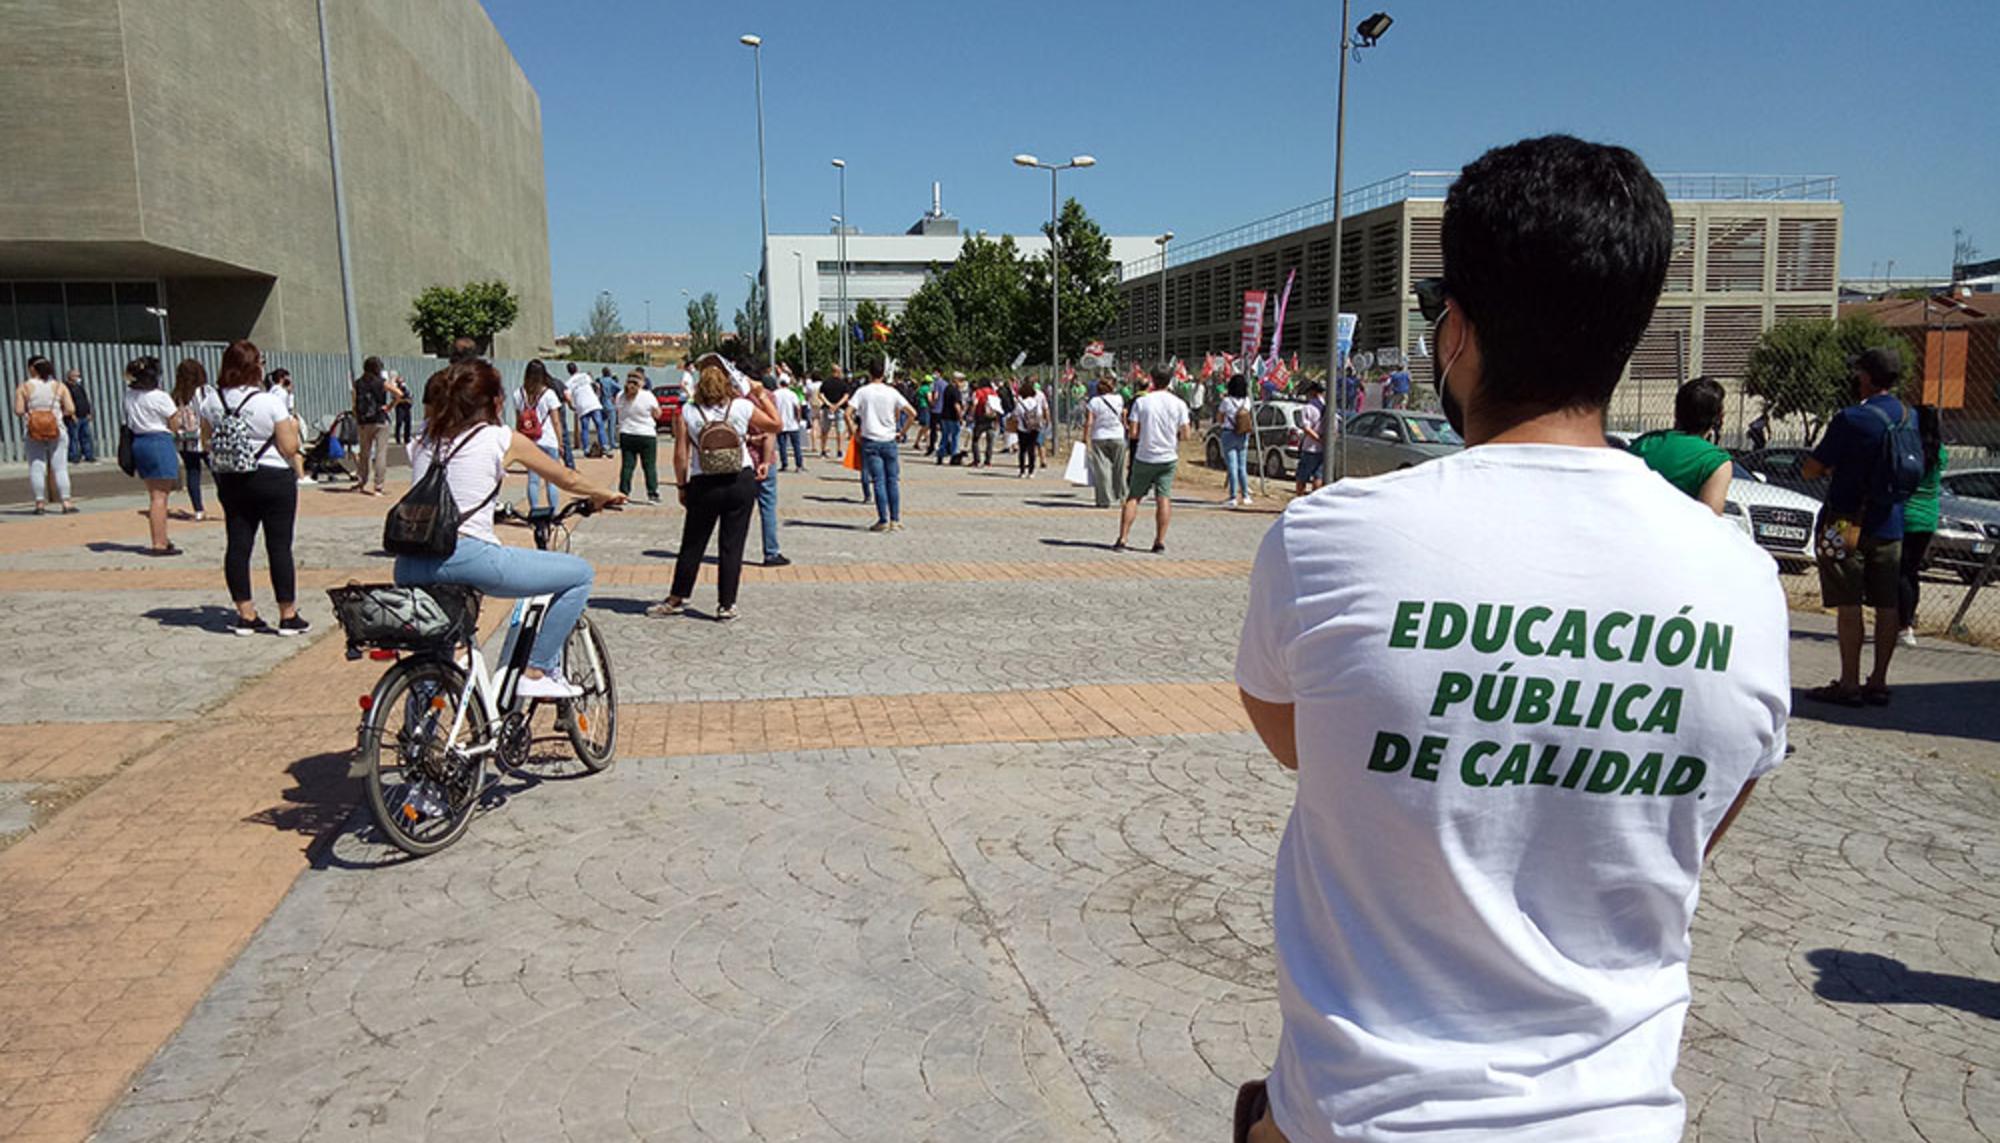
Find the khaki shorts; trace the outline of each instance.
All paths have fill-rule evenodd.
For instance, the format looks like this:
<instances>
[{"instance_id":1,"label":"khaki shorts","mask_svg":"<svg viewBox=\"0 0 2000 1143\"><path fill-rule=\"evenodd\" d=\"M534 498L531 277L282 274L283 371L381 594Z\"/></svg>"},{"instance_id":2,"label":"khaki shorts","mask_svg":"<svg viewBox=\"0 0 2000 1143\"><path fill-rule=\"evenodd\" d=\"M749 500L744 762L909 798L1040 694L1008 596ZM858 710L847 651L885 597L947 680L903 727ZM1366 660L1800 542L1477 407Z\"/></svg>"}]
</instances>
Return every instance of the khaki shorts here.
<instances>
[{"instance_id":1,"label":"khaki shorts","mask_svg":"<svg viewBox=\"0 0 2000 1143\"><path fill-rule=\"evenodd\" d=\"M1178 461L1155 462L1134 461L1126 499L1133 501L1143 500L1150 491L1160 500L1170 499L1174 474Z\"/></svg>"},{"instance_id":2,"label":"khaki shorts","mask_svg":"<svg viewBox=\"0 0 2000 1143\"><path fill-rule=\"evenodd\" d=\"M1838 560L1820 558L1818 565L1824 606L1833 608L1865 605L1877 608L1896 608L1899 604L1899 584L1902 541L1862 537L1857 548Z\"/></svg>"}]
</instances>

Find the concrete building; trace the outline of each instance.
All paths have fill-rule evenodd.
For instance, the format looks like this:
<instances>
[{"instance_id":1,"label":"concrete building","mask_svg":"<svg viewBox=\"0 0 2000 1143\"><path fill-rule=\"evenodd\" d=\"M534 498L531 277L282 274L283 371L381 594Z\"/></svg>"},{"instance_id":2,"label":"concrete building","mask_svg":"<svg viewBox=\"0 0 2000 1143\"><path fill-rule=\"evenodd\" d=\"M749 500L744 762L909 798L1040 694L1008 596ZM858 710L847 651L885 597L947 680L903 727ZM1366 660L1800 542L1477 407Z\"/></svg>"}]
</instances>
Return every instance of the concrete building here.
<instances>
[{"instance_id":1,"label":"concrete building","mask_svg":"<svg viewBox=\"0 0 2000 1143\"><path fill-rule=\"evenodd\" d=\"M315 0L0 0L9 63L0 98L0 339L156 342L157 322L144 307L163 303L174 341L216 341L247 335L267 348L338 352L346 347ZM341 0L327 5L360 331L364 353L415 353L420 345L405 323L412 298L425 286L499 277L520 294L521 316L494 346L501 356L527 356L553 338L539 99L477 0Z\"/></svg>"},{"instance_id":2,"label":"concrete building","mask_svg":"<svg viewBox=\"0 0 2000 1143\"><path fill-rule=\"evenodd\" d=\"M931 209L901 235L872 235L849 229L847 241L849 315L865 299L878 303L891 315L900 314L910 296L924 283L934 265L943 270L954 263L965 240L957 219L945 214L935 185ZM796 335L816 311L832 324L841 319L839 234L837 227L825 234L770 235L771 312L777 341ZM1152 237L1109 236L1112 260L1123 266L1158 251ZM1013 236L1021 257L1048 259L1048 240L1038 228L1034 234Z\"/></svg>"},{"instance_id":3,"label":"concrete building","mask_svg":"<svg viewBox=\"0 0 2000 1143\"><path fill-rule=\"evenodd\" d=\"M1832 177L1660 174L1675 215L1675 248L1660 306L1630 365L1629 378L1643 383L1621 387L1620 400L1670 407L1673 385L1702 373L1730 381L1739 376L1759 335L1778 319L1835 315L1842 209ZM1267 347L1279 293L1290 270L1298 269L1283 332L1283 352L1297 352L1302 364L1324 368L1329 352L1331 313L1331 199L1169 249L1165 278L1166 338L1168 354L1198 360L1205 351L1237 351L1244 290L1270 290L1264 343ZM1401 348L1410 358L1413 377L1429 381L1428 328L1417 309L1411 283L1443 272L1440 238L1445 193L1456 173L1412 172L1348 192L1344 204L1341 310L1358 315L1355 351ZM1122 358L1149 360L1157 354L1161 327L1161 258L1156 250L1126 266L1121 290L1126 303L1110 346ZM1551 366L1559 368L1561 346L1550 346Z\"/></svg>"}]
</instances>

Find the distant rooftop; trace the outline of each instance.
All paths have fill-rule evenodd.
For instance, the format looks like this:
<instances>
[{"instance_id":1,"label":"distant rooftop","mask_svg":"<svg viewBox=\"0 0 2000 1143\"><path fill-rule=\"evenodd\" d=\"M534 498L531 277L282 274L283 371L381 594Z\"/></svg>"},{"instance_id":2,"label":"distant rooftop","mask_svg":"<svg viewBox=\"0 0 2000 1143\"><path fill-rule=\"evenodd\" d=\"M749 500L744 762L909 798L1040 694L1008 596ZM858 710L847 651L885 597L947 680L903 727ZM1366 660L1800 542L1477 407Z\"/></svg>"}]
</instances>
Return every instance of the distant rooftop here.
<instances>
[{"instance_id":1,"label":"distant rooftop","mask_svg":"<svg viewBox=\"0 0 2000 1143\"><path fill-rule=\"evenodd\" d=\"M1837 177L1829 175L1795 175L1655 172L1671 201L1837 201ZM1331 222L1334 200L1330 197L1189 242L1172 244L1167 265L1183 264ZM1410 171L1344 192L1342 215L1349 217L1406 200L1443 200L1458 171ZM1159 255L1125 266L1126 279L1161 271Z\"/></svg>"}]
</instances>

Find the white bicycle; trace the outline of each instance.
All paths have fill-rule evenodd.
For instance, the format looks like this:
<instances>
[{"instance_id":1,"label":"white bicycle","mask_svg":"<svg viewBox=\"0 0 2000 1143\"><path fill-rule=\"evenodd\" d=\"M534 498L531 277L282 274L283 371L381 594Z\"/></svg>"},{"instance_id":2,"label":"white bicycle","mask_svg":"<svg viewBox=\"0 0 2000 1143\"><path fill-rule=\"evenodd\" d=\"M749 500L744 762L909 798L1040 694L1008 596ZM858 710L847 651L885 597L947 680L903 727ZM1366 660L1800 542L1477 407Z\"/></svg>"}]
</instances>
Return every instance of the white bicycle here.
<instances>
[{"instance_id":1,"label":"white bicycle","mask_svg":"<svg viewBox=\"0 0 2000 1143\"><path fill-rule=\"evenodd\" d=\"M378 826L398 848L419 857L445 848L466 832L486 788L503 773L522 774L530 759L535 716L543 706L555 707L555 727L566 734L584 773L599 773L614 762L618 726L616 682L605 642L588 617L580 617L563 648L563 676L583 692L577 699L521 699L516 692L530 651L553 597L546 595L518 599L512 610L497 672L490 670L476 638L477 592L442 584L431 588L376 588L353 586L333 590L334 607L348 633L350 655L369 649L378 657L400 657L364 699L355 768L364 781L370 810ZM401 632L387 632L387 624L350 619L367 595L395 593L397 605L407 608L412 598L422 617L404 621ZM550 529L536 528L539 543L572 516L590 512L590 502L579 498L545 519Z\"/></svg>"}]
</instances>

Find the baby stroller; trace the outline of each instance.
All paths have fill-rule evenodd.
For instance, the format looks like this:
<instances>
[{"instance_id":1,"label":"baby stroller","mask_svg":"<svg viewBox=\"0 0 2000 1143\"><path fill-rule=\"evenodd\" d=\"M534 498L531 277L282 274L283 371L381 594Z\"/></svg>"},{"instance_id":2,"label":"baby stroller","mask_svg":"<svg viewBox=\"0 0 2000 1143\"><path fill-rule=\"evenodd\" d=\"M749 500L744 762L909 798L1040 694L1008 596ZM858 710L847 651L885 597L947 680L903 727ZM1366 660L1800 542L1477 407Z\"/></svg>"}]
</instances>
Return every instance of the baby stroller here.
<instances>
[{"instance_id":1,"label":"baby stroller","mask_svg":"<svg viewBox=\"0 0 2000 1143\"><path fill-rule=\"evenodd\" d=\"M337 476L348 477L352 474L344 459L351 453L351 447L358 438L358 431L351 411L321 417L315 438L304 454L303 465L306 475L316 480Z\"/></svg>"}]
</instances>

